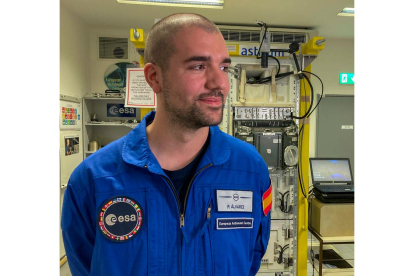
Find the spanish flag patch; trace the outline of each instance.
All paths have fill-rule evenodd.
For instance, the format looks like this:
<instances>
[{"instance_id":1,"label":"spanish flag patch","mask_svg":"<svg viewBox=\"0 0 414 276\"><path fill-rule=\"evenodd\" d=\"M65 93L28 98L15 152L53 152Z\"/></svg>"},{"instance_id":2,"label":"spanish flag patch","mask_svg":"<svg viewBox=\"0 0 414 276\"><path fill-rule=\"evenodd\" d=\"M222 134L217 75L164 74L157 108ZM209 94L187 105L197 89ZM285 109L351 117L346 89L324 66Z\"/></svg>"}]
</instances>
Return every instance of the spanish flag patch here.
<instances>
[{"instance_id":1,"label":"spanish flag patch","mask_svg":"<svg viewBox=\"0 0 414 276\"><path fill-rule=\"evenodd\" d=\"M272 185L271 183L269 187L267 190L263 195L262 197L263 211L265 216L267 216L271 209L272 203Z\"/></svg>"}]
</instances>

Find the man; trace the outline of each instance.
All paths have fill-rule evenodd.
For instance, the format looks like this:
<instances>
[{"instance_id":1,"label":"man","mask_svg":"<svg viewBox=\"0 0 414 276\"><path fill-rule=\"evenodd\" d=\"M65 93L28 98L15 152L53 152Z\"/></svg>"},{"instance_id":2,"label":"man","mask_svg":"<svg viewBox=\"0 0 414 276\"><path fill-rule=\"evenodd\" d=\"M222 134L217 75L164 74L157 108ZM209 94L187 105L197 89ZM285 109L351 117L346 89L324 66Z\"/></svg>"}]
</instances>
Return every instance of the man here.
<instances>
[{"instance_id":1,"label":"man","mask_svg":"<svg viewBox=\"0 0 414 276\"><path fill-rule=\"evenodd\" d=\"M68 261L73 275L256 275L268 243L270 228L269 204L271 187L267 166L254 147L220 131L216 124L221 123L225 101L229 90L227 70L231 61L223 38L217 27L209 20L199 15L191 14L175 14L163 19L153 26L147 38L144 73L147 81L157 96L157 111L147 115L138 126L127 135L90 156L76 168L70 178L64 201L62 215L62 230Z\"/></svg>"}]
</instances>

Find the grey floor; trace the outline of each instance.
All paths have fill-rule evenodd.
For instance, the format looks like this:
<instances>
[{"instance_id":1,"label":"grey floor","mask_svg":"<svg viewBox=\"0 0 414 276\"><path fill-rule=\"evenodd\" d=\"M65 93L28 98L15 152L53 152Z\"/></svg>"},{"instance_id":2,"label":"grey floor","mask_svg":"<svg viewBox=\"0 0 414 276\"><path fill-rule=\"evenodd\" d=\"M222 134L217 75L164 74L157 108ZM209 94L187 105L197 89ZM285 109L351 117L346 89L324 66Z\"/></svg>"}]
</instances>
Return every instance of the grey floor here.
<instances>
[{"instance_id":1,"label":"grey floor","mask_svg":"<svg viewBox=\"0 0 414 276\"><path fill-rule=\"evenodd\" d=\"M347 260L347 262L354 266L354 245L352 244L343 244L339 245L334 245L335 248L343 258ZM60 269L60 276L72 276L67 261ZM307 267L307 276L319 276L318 272L315 270L313 275L313 269L312 265L308 260ZM315 237L314 239L313 237L312 242L314 252L317 252L318 246L318 242ZM308 244L310 245L310 238L311 236L309 234ZM310 246L309 247L310 250Z\"/></svg>"}]
</instances>

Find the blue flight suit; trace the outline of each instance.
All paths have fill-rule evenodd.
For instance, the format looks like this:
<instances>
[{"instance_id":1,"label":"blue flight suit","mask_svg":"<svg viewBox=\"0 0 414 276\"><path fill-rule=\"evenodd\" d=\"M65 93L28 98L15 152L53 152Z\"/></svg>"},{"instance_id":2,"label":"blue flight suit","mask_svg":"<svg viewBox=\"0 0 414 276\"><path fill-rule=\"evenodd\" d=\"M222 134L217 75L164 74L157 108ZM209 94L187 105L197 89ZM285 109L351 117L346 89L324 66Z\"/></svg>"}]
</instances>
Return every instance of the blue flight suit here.
<instances>
[{"instance_id":1,"label":"blue flight suit","mask_svg":"<svg viewBox=\"0 0 414 276\"><path fill-rule=\"evenodd\" d=\"M210 143L199 163L182 208L176 191L148 146L146 126L153 121L156 112L151 112L129 134L106 146L84 160L72 173L64 196L61 225L64 243L69 265L73 275L125 276L130 275L217 275L240 276L255 275L260 267L261 260L266 250L270 233L270 213L266 216L263 211L262 196L271 186L267 165L254 147L223 132L216 126L210 127Z\"/></svg>"}]
</instances>

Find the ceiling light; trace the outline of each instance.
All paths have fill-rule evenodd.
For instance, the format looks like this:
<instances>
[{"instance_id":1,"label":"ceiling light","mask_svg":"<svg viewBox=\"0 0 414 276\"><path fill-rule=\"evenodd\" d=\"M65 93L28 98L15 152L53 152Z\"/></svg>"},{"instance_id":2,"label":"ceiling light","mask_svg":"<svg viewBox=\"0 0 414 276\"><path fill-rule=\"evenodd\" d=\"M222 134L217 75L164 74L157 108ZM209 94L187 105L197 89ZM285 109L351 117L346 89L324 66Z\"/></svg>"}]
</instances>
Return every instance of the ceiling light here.
<instances>
[{"instance_id":1,"label":"ceiling light","mask_svg":"<svg viewBox=\"0 0 414 276\"><path fill-rule=\"evenodd\" d=\"M118 3L133 4L155 5L170 6L183 7L204 8L208 8L223 9L224 0L117 0Z\"/></svg>"},{"instance_id":2,"label":"ceiling light","mask_svg":"<svg viewBox=\"0 0 414 276\"><path fill-rule=\"evenodd\" d=\"M338 16L354 16L354 8L343 8L345 9L341 9L343 10L336 15Z\"/></svg>"}]
</instances>

